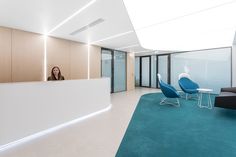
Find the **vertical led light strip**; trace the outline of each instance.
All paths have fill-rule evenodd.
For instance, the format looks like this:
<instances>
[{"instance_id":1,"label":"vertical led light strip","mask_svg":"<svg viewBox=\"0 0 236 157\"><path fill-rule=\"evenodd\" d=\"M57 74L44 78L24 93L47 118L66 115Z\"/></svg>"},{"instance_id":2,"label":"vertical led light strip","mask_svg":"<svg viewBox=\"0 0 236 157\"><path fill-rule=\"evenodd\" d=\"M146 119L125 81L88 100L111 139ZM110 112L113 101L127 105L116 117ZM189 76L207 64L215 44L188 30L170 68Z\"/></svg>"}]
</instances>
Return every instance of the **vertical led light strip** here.
<instances>
[{"instance_id":1,"label":"vertical led light strip","mask_svg":"<svg viewBox=\"0 0 236 157\"><path fill-rule=\"evenodd\" d=\"M44 65L44 69L43 67L44 71L44 76L43 80L46 81L47 81L47 35L44 35L44 63L43 61Z\"/></svg>"},{"instance_id":2,"label":"vertical led light strip","mask_svg":"<svg viewBox=\"0 0 236 157\"><path fill-rule=\"evenodd\" d=\"M87 60L88 64L88 74L87 78L90 79L90 44L88 42L87 46L88 56L88 62Z\"/></svg>"},{"instance_id":3,"label":"vertical led light strip","mask_svg":"<svg viewBox=\"0 0 236 157\"><path fill-rule=\"evenodd\" d=\"M96 0L91 0L91 1L81 8L67 18L61 22L52 29L46 34L44 36L44 76L43 80L46 81L47 79L47 36L60 27L70 20L83 11L96 2ZM89 50L89 46L88 47L88 80L90 77L89 71L90 73L89 66L90 68L89 63L89 59L90 55ZM89 45L90 45L91 44L87 44Z\"/></svg>"}]
</instances>

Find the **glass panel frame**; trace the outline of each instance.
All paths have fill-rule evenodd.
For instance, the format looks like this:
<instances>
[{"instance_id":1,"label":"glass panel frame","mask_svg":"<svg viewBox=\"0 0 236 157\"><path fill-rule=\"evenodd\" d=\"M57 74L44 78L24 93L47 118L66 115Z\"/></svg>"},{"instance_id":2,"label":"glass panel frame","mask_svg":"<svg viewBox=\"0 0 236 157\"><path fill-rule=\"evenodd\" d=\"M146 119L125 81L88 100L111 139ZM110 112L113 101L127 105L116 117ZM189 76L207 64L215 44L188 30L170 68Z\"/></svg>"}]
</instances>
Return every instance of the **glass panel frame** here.
<instances>
[{"instance_id":1,"label":"glass panel frame","mask_svg":"<svg viewBox=\"0 0 236 157\"><path fill-rule=\"evenodd\" d=\"M165 54L161 55L157 55L157 73L160 73L161 77L162 75L162 80L166 83L170 84L170 54ZM166 64L165 66L166 66L164 71L161 71L160 69L162 65L163 65ZM159 83L157 87L158 89L159 87ZM158 83L158 79L157 77L157 81Z\"/></svg>"},{"instance_id":2,"label":"glass panel frame","mask_svg":"<svg viewBox=\"0 0 236 157\"><path fill-rule=\"evenodd\" d=\"M151 88L157 88L157 84L158 86L157 81L157 56L156 55L152 55L151 58Z\"/></svg>"},{"instance_id":3,"label":"glass panel frame","mask_svg":"<svg viewBox=\"0 0 236 157\"><path fill-rule=\"evenodd\" d=\"M114 64L113 63L114 69L114 81L113 79L114 84L113 88L113 92L119 92L126 91L127 87L127 56L126 52L120 51L115 50L113 54Z\"/></svg>"},{"instance_id":4,"label":"glass panel frame","mask_svg":"<svg viewBox=\"0 0 236 157\"><path fill-rule=\"evenodd\" d=\"M112 66L113 62L113 57L112 53L113 53L111 50L107 49L102 49L101 52L101 77L108 77L110 78L110 82L111 86L110 88L111 90L109 91L113 92L113 70Z\"/></svg>"},{"instance_id":5,"label":"glass panel frame","mask_svg":"<svg viewBox=\"0 0 236 157\"><path fill-rule=\"evenodd\" d=\"M140 59L140 87L146 87L150 88L151 86L151 56L141 56ZM148 82L143 82L143 64L144 66L143 61L143 59L148 59L147 62L148 60L148 65L147 63L148 69L148 73L146 70L146 73L149 74L145 77L148 78L144 80ZM143 85L143 83L145 83L148 85Z\"/></svg>"},{"instance_id":6,"label":"glass panel frame","mask_svg":"<svg viewBox=\"0 0 236 157\"><path fill-rule=\"evenodd\" d=\"M112 49L105 48L101 48L101 77L106 77L110 77L111 85L111 93L126 91L127 89L127 52L114 50ZM116 73L117 69L115 69L115 53L121 53L125 55L125 59L124 63L125 62L124 66L125 68L124 73L125 75L123 79L124 85L121 86L123 86L122 90L116 90L118 89L116 85L116 89L115 86L117 82L117 80L115 83L115 71ZM108 54L108 51L111 55L111 63L109 68L107 69L111 69L111 75L109 76L108 75L106 76L103 69L104 69L103 58L104 57L103 52L107 52Z\"/></svg>"},{"instance_id":7,"label":"glass panel frame","mask_svg":"<svg viewBox=\"0 0 236 157\"><path fill-rule=\"evenodd\" d=\"M135 86L138 87L140 86L140 57L135 57Z\"/></svg>"}]
</instances>

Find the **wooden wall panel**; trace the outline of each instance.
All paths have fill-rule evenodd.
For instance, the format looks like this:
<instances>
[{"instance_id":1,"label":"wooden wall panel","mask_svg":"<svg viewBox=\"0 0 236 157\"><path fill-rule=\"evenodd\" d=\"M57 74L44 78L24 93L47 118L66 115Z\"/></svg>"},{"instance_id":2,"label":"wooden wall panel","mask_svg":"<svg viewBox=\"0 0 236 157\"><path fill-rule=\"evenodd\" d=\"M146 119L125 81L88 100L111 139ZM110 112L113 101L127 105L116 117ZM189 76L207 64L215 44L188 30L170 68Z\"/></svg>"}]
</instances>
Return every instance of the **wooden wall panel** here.
<instances>
[{"instance_id":1,"label":"wooden wall panel","mask_svg":"<svg viewBox=\"0 0 236 157\"><path fill-rule=\"evenodd\" d=\"M0 83L7 82L11 82L11 29L6 28L2 27L0 27Z\"/></svg>"},{"instance_id":2,"label":"wooden wall panel","mask_svg":"<svg viewBox=\"0 0 236 157\"><path fill-rule=\"evenodd\" d=\"M101 78L101 47L95 46L90 46L90 78Z\"/></svg>"},{"instance_id":3,"label":"wooden wall panel","mask_svg":"<svg viewBox=\"0 0 236 157\"><path fill-rule=\"evenodd\" d=\"M38 34L14 29L10 28L0 27L0 82L15 82L38 81L43 81L44 73L44 39L43 35ZM59 66L62 72L62 75L67 79L87 79L88 75L88 49L87 44L61 39L50 37L48 37L47 42L47 78L50 74L52 66ZM101 48L97 46L90 46L90 78L101 78Z\"/></svg>"},{"instance_id":4,"label":"wooden wall panel","mask_svg":"<svg viewBox=\"0 0 236 157\"><path fill-rule=\"evenodd\" d=\"M135 78L134 73L135 67L134 69L135 63L135 58L134 53L131 53L131 52L127 54L127 90L131 90L135 89Z\"/></svg>"},{"instance_id":5,"label":"wooden wall panel","mask_svg":"<svg viewBox=\"0 0 236 157\"><path fill-rule=\"evenodd\" d=\"M86 44L84 44L76 42L71 41L70 44L70 73L71 79L87 79L88 75L88 49Z\"/></svg>"},{"instance_id":6,"label":"wooden wall panel","mask_svg":"<svg viewBox=\"0 0 236 157\"><path fill-rule=\"evenodd\" d=\"M66 80L70 79L70 41L56 38L48 37L47 42L47 76L50 76L51 74L51 70L53 66L58 66L60 69L62 74L65 78Z\"/></svg>"},{"instance_id":7,"label":"wooden wall panel","mask_svg":"<svg viewBox=\"0 0 236 157\"><path fill-rule=\"evenodd\" d=\"M12 81L14 82L35 81L42 81L43 79L43 65L44 45L44 40L43 35L36 34L18 30L13 29L12 32Z\"/></svg>"}]
</instances>

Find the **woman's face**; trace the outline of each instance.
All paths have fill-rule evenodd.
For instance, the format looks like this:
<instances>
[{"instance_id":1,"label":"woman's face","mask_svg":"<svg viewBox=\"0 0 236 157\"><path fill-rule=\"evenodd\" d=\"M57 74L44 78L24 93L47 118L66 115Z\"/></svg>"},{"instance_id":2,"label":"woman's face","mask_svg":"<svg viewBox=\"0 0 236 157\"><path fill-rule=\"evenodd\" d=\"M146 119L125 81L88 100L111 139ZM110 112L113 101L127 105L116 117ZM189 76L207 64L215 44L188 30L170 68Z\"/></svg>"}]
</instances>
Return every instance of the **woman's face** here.
<instances>
[{"instance_id":1,"label":"woman's face","mask_svg":"<svg viewBox=\"0 0 236 157\"><path fill-rule=\"evenodd\" d=\"M58 68L54 68L53 70L53 74L56 76L58 76L59 72L59 69Z\"/></svg>"}]
</instances>

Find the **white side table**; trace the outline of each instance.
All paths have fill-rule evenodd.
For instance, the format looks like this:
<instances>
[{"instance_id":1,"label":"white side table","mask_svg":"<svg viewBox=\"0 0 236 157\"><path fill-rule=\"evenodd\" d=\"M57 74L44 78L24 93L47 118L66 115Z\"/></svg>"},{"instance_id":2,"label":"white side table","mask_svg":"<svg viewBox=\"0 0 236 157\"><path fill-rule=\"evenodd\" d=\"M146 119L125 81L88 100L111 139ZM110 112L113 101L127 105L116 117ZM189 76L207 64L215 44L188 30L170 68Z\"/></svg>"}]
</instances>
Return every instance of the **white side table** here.
<instances>
[{"instance_id":1,"label":"white side table","mask_svg":"<svg viewBox=\"0 0 236 157\"><path fill-rule=\"evenodd\" d=\"M212 109L211 95L210 95L213 90L211 89L199 88L197 89L199 93L198 102L198 106L201 108L205 108L203 107L210 109ZM206 93L208 96L208 104L206 105L202 105L202 97L203 93Z\"/></svg>"}]
</instances>

